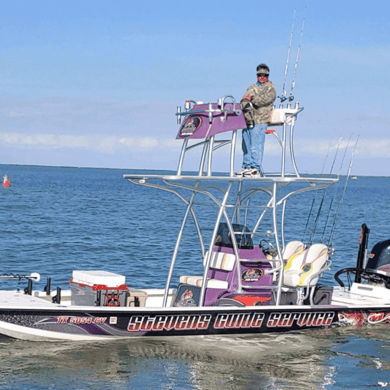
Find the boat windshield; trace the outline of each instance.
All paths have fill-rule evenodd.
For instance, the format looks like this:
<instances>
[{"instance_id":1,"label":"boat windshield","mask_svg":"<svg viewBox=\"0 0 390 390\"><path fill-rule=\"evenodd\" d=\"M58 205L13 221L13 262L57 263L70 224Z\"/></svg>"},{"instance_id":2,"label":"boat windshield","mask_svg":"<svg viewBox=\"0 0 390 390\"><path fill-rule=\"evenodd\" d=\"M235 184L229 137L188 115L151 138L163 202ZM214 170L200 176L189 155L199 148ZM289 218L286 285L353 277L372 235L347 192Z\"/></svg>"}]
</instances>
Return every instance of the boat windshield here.
<instances>
[{"instance_id":1,"label":"boat windshield","mask_svg":"<svg viewBox=\"0 0 390 390\"><path fill-rule=\"evenodd\" d=\"M238 248L241 249L253 249L253 245L252 234L248 228L244 225L238 224L233 223L232 226L233 230L234 230ZM227 223L220 223L219 226L215 243L215 246L233 248L233 241Z\"/></svg>"}]
</instances>

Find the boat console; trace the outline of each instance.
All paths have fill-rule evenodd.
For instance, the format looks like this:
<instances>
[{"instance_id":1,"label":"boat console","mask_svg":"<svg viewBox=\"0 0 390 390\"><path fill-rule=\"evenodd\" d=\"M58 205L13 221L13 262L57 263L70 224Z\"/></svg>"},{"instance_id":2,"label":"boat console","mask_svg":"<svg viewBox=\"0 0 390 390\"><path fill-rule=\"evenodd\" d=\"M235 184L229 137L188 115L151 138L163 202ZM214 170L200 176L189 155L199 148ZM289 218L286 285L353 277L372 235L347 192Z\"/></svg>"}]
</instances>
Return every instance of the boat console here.
<instances>
[{"instance_id":1,"label":"boat console","mask_svg":"<svg viewBox=\"0 0 390 390\"><path fill-rule=\"evenodd\" d=\"M215 244L211 252L207 251L204 260L204 266L208 268L207 283L203 306L215 306L228 305L237 306L270 304L272 294L269 289L272 285L272 274L267 272L273 268L261 248L253 245L252 234L246 226L239 224L233 224L238 249L239 259L237 264L234 248L233 239L226 223L220 223ZM199 306L200 288L203 284L203 276L181 276L175 306ZM238 282L239 277L241 281L241 292L239 292ZM186 299L191 296L191 300Z\"/></svg>"}]
</instances>

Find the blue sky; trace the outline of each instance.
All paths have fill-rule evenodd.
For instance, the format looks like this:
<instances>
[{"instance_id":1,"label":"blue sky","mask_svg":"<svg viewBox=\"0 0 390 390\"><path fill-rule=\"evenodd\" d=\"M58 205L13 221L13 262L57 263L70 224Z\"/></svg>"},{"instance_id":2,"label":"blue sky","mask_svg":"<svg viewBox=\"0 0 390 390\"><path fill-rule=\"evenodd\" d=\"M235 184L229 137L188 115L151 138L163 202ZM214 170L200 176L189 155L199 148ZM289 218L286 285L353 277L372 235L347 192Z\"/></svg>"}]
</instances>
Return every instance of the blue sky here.
<instances>
[{"instance_id":1,"label":"blue sky","mask_svg":"<svg viewBox=\"0 0 390 390\"><path fill-rule=\"evenodd\" d=\"M294 92L295 100L306 108L299 116L294 137L297 163L302 172L320 171L330 145L335 145L340 137L360 137L353 168L355 174L390 176L390 143L388 98L390 54L390 1L295 1L261 2L248 0L241 4L235 1L120 1L22 1L2 2L0 18L0 164L19 164L121 168L176 169L181 142L175 140L177 129L175 111L187 99L214 101L228 93L239 100L248 86L255 81L255 67L263 61L271 67L271 79L281 94L294 7L297 11L287 87L289 93L304 9L308 5ZM267 139L264 167L267 171L279 168L280 152L274 140ZM241 151L237 149L237 168L241 160Z\"/></svg>"}]
</instances>

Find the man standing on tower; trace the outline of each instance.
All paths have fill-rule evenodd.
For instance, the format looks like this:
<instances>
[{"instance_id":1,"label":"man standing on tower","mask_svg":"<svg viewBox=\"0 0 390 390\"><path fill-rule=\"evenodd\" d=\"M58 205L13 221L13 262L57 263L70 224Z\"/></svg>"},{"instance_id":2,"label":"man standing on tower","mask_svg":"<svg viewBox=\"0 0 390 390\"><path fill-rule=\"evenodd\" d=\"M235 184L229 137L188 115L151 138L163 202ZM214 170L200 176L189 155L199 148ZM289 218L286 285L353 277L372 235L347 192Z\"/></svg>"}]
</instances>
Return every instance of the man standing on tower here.
<instances>
[{"instance_id":1,"label":"man standing on tower","mask_svg":"<svg viewBox=\"0 0 390 390\"><path fill-rule=\"evenodd\" d=\"M257 83L251 85L246 91L241 102L248 127L242 131L242 141L243 159L242 170L235 176L244 177L260 177L262 172L261 164L262 166L265 140L265 132L270 122L274 102L276 99L276 90L273 84L269 79L269 70L268 66L264 64L257 65Z\"/></svg>"}]
</instances>

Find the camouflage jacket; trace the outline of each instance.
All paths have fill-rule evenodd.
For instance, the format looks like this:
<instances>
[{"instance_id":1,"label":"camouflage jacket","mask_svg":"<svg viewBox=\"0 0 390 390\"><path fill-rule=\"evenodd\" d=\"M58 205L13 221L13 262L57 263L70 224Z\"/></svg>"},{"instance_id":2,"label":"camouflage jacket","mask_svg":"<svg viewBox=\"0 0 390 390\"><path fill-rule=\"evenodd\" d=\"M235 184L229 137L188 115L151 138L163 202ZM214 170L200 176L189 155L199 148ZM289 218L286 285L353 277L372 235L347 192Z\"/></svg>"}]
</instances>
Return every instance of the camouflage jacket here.
<instances>
[{"instance_id":1,"label":"camouflage jacket","mask_svg":"<svg viewBox=\"0 0 390 390\"><path fill-rule=\"evenodd\" d=\"M246 91L244 95L248 95L252 96L251 102L253 106L253 110L250 106L246 100L242 101L243 110L248 126L255 124L265 123L270 122L272 112L273 108L273 104L276 99L276 90L272 82L269 81L260 86L256 83L251 85Z\"/></svg>"}]
</instances>

